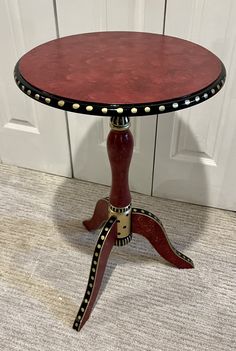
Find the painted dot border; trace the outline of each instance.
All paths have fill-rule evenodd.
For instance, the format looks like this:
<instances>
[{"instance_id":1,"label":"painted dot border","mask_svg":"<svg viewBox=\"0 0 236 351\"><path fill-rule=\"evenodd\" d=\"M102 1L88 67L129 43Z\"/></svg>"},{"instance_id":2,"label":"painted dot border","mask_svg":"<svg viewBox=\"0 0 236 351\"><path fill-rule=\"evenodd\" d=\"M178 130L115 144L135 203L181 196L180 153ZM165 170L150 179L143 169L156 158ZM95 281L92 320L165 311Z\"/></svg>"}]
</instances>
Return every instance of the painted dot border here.
<instances>
[{"instance_id":1,"label":"painted dot border","mask_svg":"<svg viewBox=\"0 0 236 351\"><path fill-rule=\"evenodd\" d=\"M90 303L90 299L92 298L93 293L96 288L97 271L99 267L101 254L107 237L117 219L116 218L115 216L111 216L105 224L101 232L97 241L92 260L89 277L87 286L84 297L81 304L73 325L73 328L78 331L80 329L80 325L82 321L86 314L87 309Z\"/></svg>"},{"instance_id":2,"label":"painted dot border","mask_svg":"<svg viewBox=\"0 0 236 351\"><path fill-rule=\"evenodd\" d=\"M192 94L177 98L173 100L169 100L153 102L142 104L108 104L92 102L79 101L58 96L41 90L33 86L22 77L19 68L19 60L15 67L14 76L16 83L20 90L30 97L37 101L52 107L71 112L83 114L112 117L113 116L121 116L123 115L131 117L160 114L172 112L193 106L203 102L214 96L221 90L224 85L226 77L226 71L223 62L220 75L212 84L201 90Z\"/></svg>"},{"instance_id":3,"label":"painted dot border","mask_svg":"<svg viewBox=\"0 0 236 351\"><path fill-rule=\"evenodd\" d=\"M149 211L143 209L137 208L132 208L132 215L139 214L146 216L153 219L155 221L156 221L161 228L164 233L170 247L175 254L182 259L188 263L190 263L194 268L194 264L193 262L190 258L183 254L173 247L173 246L170 241L163 225L159 218L153 214Z\"/></svg>"}]
</instances>

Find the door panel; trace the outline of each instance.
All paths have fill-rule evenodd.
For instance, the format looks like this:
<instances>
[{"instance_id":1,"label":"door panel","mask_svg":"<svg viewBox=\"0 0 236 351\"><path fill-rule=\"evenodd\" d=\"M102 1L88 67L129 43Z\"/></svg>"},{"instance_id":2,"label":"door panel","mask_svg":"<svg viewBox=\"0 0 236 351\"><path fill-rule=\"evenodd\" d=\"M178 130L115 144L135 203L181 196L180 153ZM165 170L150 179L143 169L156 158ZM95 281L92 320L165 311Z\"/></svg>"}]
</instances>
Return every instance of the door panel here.
<instances>
[{"instance_id":1,"label":"door panel","mask_svg":"<svg viewBox=\"0 0 236 351\"><path fill-rule=\"evenodd\" d=\"M226 65L227 73L227 83L223 90L212 99L189 109L166 115L161 116L158 123L157 150L155 162L154 195L162 197L229 209L236 209L236 192L224 196L229 183L233 184L236 171L235 164L236 158L232 150L236 149L236 135L235 100L236 87L233 83L236 71L236 49L235 40L236 30L235 26L236 10L236 3L229 0L223 2L212 0L184 0L178 1L168 0L165 34L176 36L193 41L204 46L219 56ZM230 168L231 172L226 171Z\"/></svg>"},{"instance_id":2,"label":"door panel","mask_svg":"<svg viewBox=\"0 0 236 351\"><path fill-rule=\"evenodd\" d=\"M10 1L5 0L0 2L0 27L1 25L0 37L1 43L4 43L4 50L1 51L0 80L0 97L1 101L0 120L0 155L2 162L67 176L71 176L71 169L65 115L64 113L50 108L34 102L19 91L15 84L13 77L13 70L17 61L24 53L40 43L50 40L56 37L53 1L49 0L42 0L35 11L35 2L28 0Z\"/></svg>"},{"instance_id":3,"label":"door panel","mask_svg":"<svg viewBox=\"0 0 236 351\"><path fill-rule=\"evenodd\" d=\"M58 0L57 3L59 30L61 36L84 32L124 30L147 31L162 33L163 26L164 0L153 1L137 0L129 0L89 1L85 7L85 1L71 1L69 6L64 0ZM109 118L90 116L86 116L70 113L68 114L74 174L76 178L109 185L111 181L110 176L110 170L106 148L106 140L109 129ZM142 193L150 194L151 190L155 137L156 116L132 119L132 129L135 141L134 153L131 165L130 176L130 185L131 189Z\"/></svg>"}]
</instances>

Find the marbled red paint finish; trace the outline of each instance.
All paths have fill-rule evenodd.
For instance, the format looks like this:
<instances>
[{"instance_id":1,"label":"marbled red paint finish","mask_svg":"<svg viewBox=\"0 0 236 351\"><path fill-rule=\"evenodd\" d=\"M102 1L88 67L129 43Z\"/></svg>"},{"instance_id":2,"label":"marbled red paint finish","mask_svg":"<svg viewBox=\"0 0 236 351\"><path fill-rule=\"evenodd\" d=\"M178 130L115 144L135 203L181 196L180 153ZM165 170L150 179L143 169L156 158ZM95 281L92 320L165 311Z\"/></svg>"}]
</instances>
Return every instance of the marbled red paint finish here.
<instances>
[{"instance_id":1,"label":"marbled red paint finish","mask_svg":"<svg viewBox=\"0 0 236 351\"><path fill-rule=\"evenodd\" d=\"M173 247L167 238L167 236L164 230L160 224L152 218L142 214L138 214L132 213L132 231L137 234L144 236L152 245L161 256L167 261L171 263L175 266L179 268L193 268L193 263L187 262L176 254Z\"/></svg>"},{"instance_id":2,"label":"marbled red paint finish","mask_svg":"<svg viewBox=\"0 0 236 351\"><path fill-rule=\"evenodd\" d=\"M175 250L169 240L161 223L159 223L157 219L151 218L152 214L144 210L134 208L132 212L132 231L145 237L146 237L160 255L178 268L193 268L193 263L188 257ZM84 299L81 305L73 326L76 330L80 330L88 319L90 315L96 300L101 284L108 258L112 249L115 244L117 236L117 223L115 217L109 217L114 221L109 231L107 233L109 220L105 224L100 235L104 235L104 244L99 255L97 264L96 265L96 273L92 273L95 277L93 288L91 294L92 295L85 293L85 297L87 301L86 307L84 304ZM91 230L98 228L105 215L105 209L108 203L108 199L100 199L97 204L92 219L86 223L86 227ZM95 252L97 251L98 245L96 245ZM137 213L138 210L144 213ZM79 315L81 319L77 319Z\"/></svg>"},{"instance_id":3,"label":"marbled red paint finish","mask_svg":"<svg viewBox=\"0 0 236 351\"><path fill-rule=\"evenodd\" d=\"M129 188L129 184L128 180L129 174L129 168L132 156L133 150L133 138L132 134L129 129L122 131L111 130L108 136L107 142L107 146L108 154L111 166L112 176L112 182L110 196L110 202L112 206L119 207L123 207L128 206L131 202L131 196Z\"/></svg>"},{"instance_id":4,"label":"marbled red paint finish","mask_svg":"<svg viewBox=\"0 0 236 351\"><path fill-rule=\"evenodd\" d=\"M92 218L88 220L83 221L83 223L86 229L89 231L97 230L97 229L101 228L104 223L108 218L108 214L109 200L108 198L105 198L98 200L95 208L94 211Z\"/></svg>"},{"instance_id":5,"label":"marbled red paint finish","mask_svg":"<svg viewBox=\"0 0 236 351\"><path fill-rule=\"evenodd\" d=\"M213 83L219 77L222 70L222 63L215 55L208 50L194 43L177 38L150 33L130 32L105 32L89 33L69 36L51 41L34 48L20 59L19 68L21 75L27 82L41 90L60 97L92 103L103 103L108 105L117 104L132 104L158 102L166 100L173 100L197 92Z\"/></svg>"}]
</instances>

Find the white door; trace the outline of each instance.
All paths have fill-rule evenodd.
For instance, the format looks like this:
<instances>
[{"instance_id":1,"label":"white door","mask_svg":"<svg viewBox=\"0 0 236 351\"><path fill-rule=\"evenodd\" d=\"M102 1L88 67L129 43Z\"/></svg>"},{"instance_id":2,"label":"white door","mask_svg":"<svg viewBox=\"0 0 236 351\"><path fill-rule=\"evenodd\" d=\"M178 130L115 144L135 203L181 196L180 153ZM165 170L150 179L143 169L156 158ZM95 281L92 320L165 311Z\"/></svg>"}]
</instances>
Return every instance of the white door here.
<instances>
[{"instance_id":1,"label":"white door","mask_svg":"<svg viewBox=\"0 0 236 351\"><path fill-rule=\"evenodd\" d=\"M148 1L142 0L111 0L107 1L103 0L93 0L88 1L78 0L72 0L69 2L62 0L57 0L57 9L59 29L60 36L70 35L76 33L113 30L148 31L162 34L163 26L164 10L165 0ZM109 118L98 117L94 116L86 116L70 113L68 113L69 121L69 129L71 144L74 173L75 178L87 180L98 183L110 185L110 170L106 148L106 140L109 129ZM151 194L154 150L155 140L156 116L132 119L132 129L135 143L130 172L130 185L131 189L142 193Z\"/></svg>"},{"instance_id":2,"label":"white door","mask_svg":"<svg viewBox=\"0 0 236 351\"><path fill-rule=\"evenodd\" d=\"M53 1L49 0L41 0L40 3L32 0L0 0L0 33L1 53L0 76L0 100L1 104L0 115L0 162L11 164L71 177L71 170L67 131L66 119L64 113L55 109L50 108L38 103L34 103L32 99L28 98L17 88L13 78L13 69L18 59L27 51L37 45L46 41L56 38L56 32Z\"/></svg>"},{"instance_id":3,"label":"white door","mask_svg":"<svg viewBox=\"0 0 236 351\"><path fill-rule=\"evenodd\" d=\"M236 170L236 87L235 83L236 73L236 28L235 24L236 14L236 1L227 0L223 1L209 0L168 0L167 5L165 34L176 36L201 44L212 51L222 59L226 66L227 74L226 84L220 93L208 101L189 109L166 115L159 116L156 150L154 186L153 192L156 196L222 208L236 210L236 192L235 188Z\"/></svg>"}]
</instances>

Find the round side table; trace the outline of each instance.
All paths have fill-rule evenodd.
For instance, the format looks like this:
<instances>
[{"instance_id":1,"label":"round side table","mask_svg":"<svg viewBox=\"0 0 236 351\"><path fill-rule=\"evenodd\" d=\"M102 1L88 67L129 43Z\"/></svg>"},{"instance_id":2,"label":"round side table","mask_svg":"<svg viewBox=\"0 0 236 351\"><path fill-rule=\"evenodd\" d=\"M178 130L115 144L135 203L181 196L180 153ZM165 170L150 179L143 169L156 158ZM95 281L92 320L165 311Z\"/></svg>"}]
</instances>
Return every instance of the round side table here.
<instances>
[{"instance_id":1,"label":"round side table","mask_svg":"<svg viewBox=\"0 0 236 351\"><path fill-rule=\"evenodd\" d=\"M178 38L149 33L129 32L97 32L70 36L48 42L35 48L23 56L16 65L14 73L17 85L24 93L35 100L51 107L82 114L110 117L110 131L107 141L108 154L111 166L112 180L110 197L98 200L92 218L83 222L85 227L90 231L102 228L95 248L86 291L73 325L73 329L80 330L90 315L98 293L108 258L114 244L120 246L130 243L133 232L145 236L161 256L178 268L193 268L192 260L176 250L170 242L162 223L154 214L143 209L132 207L128 181L128 173L133 150L133 139L130 129L130 117L160 114L187 108L206 101L220 91L224 84L226 73L223 63L212 53L199 45Z\"/></svg>"}]
</instances>

